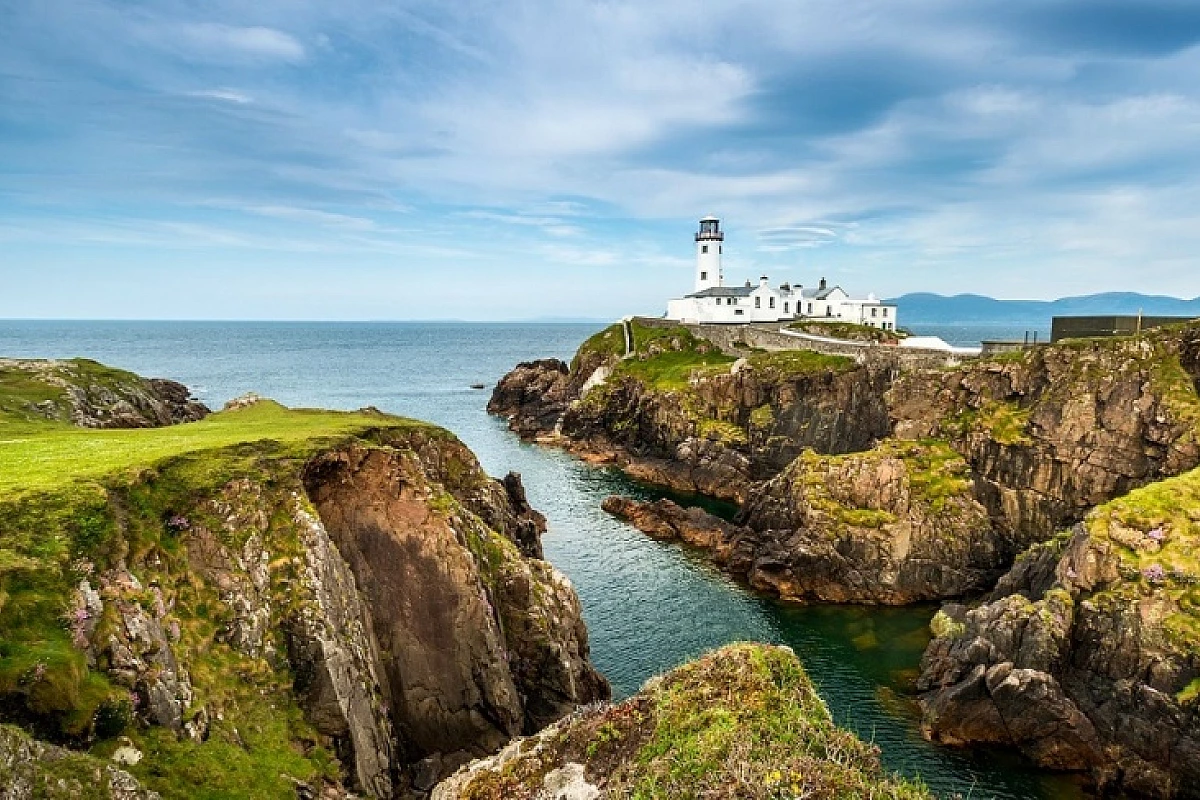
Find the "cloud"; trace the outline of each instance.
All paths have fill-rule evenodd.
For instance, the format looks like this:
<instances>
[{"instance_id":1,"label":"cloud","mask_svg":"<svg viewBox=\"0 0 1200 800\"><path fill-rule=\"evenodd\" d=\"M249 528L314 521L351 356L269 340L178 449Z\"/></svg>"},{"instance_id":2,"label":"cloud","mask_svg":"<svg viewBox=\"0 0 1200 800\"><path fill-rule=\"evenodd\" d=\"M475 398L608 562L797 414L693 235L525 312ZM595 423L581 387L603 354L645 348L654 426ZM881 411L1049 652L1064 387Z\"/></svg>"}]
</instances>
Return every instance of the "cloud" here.
<instances>
[{"instance_id":1,"label":"cloud","mask_svg":"<svg viewBox=\"0 0 1200 800\"><path fill-rule=\"evenodd\" d=\"M298 62L305 58L306 52L302 44L292 36L280 30L262 26L243 27L213 23L185 23L161 27L151 35L162 36L162 44L176 49L185 56L208 61L240 61L244 60Z\"/></svg>"},{"instance_id":2,"label":"cloud","mask_svg":"<svg viewBox=\"0 0 1200 800\"><path fill-rule=\"evenodd\" d=\"M254 102L250 96L234 90L224 89L209 89L188 92L187 95L192 97L210 99L220 100L241 105L245 105Z\"/></svg>"},{"instance_id":3,"label":"cloud","mask_svg":"<svg viewBox=\"0 0 1200 800\"><path fill-rule=\"evenodd\" d=\"M411 0L407 3L215 0L200 10L187 0L140 4L49 0L16 8L0 32L0 214L31 264L54 260L53 230L143 264L186 246L243 253L246 270L265 269L274 252L328 257L328 269L378 255L386 268L413 278L433 272L483 288L515 275L546 279L568 264L589 307L620 308L639 295L651 306L688 278L694 220L711 211L725 219L729 274L843 274L856 291L975 290L1004 295L1079 293L1153 279L1156 292L1200 295L1200 271L1185 256L1198 250L1200 97L1200 12L1184 0L979 0L930 0L902 7L865 0L714 0L698 12L695 3L564 0L560 3Z\"/></svg>"}]
</instances>

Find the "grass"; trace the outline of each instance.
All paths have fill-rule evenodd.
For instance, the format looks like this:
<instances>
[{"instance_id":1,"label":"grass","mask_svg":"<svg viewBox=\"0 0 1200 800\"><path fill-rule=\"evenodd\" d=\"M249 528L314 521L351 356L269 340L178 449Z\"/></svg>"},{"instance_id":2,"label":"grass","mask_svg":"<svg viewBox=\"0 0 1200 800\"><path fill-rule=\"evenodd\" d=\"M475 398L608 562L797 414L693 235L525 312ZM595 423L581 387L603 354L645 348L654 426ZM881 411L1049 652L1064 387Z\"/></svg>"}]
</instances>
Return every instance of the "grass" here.
<instances>
[{"instance_id":1,"label":"grass","mask_svg":"<svg viewBox=\"0 0 1200 800\"><path fill-rule=\"evenodd\" d=\"M893 342L909 337L909 332L901 330L890 331L865 325L846 322L825 322L818 320L809 320L790 323L787 328L801 332L854 341Z\"/></svg>"},{"instance_id":2,"label":"grass","mask_svg":"<svg viewBox=\"0 0 1200 800\"><path fill-rule=\"evenodd\" d=\"M1014 403L998 401L987 401L979 409L967 409L954 416L949 422L948 428L963 436L973 433L982 433L1002 445L1012 446L1033 445L1033 439L1029 432L1029 422L1032 412L1032 408L1022 408Z\"/></svg>"},{"instance_id":3,"label":"grass","mask_svg":"<svg viewBox=\"0 0 1200 800\"><path fill-rule=\"evenodd\" d=\"M270 540L273 614L283 615L303 601L293 591L294 565L302 555L294 522L285 511L288 497L303 495L299 472L310 455L353 438L368 446L407 443L409 432L451 437L431 425L377 413L291 410L269 400L188 424L150 429L87 430L28 413L29 402L61 399L58 388L5 365L0 371L0 706L40 737L81 747L93 744L101 756L113 748L112 738L124 730L147 755L133 770L145 785L169 797L295 797L293 778L306 781L338 776L339 764L308 723L291 692L292 677L285 669L237 652L214 640L231 613L216 591L197 576L184 545L164 521L180 514L213 532L236 553L250 534L205 510L232 479L248 479L257 489L239 502L261 502L270 519L264 536ZM160 728L132 726L120 706L130 702L129 690L110 683L103 670L91 671L71 626L72 595L83 575L100 573L124 562L136 570L144 585L162 586L182 635L172 649L190 673L195 696L192 711L204 706L214 715L210 738L199 744ZM88 385L127 385L132 376L89 362L68 362L68 369L86 373ZM446 472L446 486L468 480L451 454L436 467ZM105 627L122 624L108 599L92 641L103 641ZM124 601L150 605L149 593L121 590Z\"/></svg>"},{"instance_id":4,"label":"grass","mask_svg":"<svg viewBox=\"0 0 1200 800\"><path fill-rule=\"evenodd\" d=\"M0 420L0 498L57 488L67 483L94 480L132 469L146 467L169 457L257 442L275 442L281 449L317 438L333 438L361 433L373 428L424 424L373 413L293 410L267 400L242 409L215 414L199 422L149 429L86 430L62 424Z\"/></svg>"},{"instance_id":5,"label":"grass","mask_svg":"<svg viewBox=\"0 0 1200 800\"><path fill-rule=\"evenodd\" d=\"M747 360L748 367L762 373L781 378L786 378L817 374L828 372L835 374L845 373L856 368L856 363L853 358L836 355L829 355L809 350L789 350L753 354Z\"/></svg>"},{"instance_id":6,"label":"grass","mask_svg":"<svg viewBox=\"0 0 1200 800\"><path fill-rule=\"evenodd\" d=\"M531 800L542 787L545 774L565 763L583 763L587 780L602 786L605 797L627 797L636 800L765 800L869 798L876 800L929 800L932 796L921 784L887 775L879 764L878 749L836 725L798 660L790 650L758 644L731 644L672 671L629 700L573 718L539 738L541 747L520 746L520 755L476 774L462 795L473 800Z\"/></svg>"},{"instance_id":7,"label":"grass","mask_svg":"<svg viewBox=\"0 0 1200 800\"><path fill-rule=\"evenodd\" d=\"M1200 649L1200 468L1135 490L1096 509L1090 514L1086 523L1093 538L1112 543L1120 557L1122 581L1106 590L1118 603L1152 594L1168 602L1170 610L1161 623L1167 640L1185 654L1193 654Z\"/></svg>"},{"instance_id":8,"label":"grass","mask_svg":"<svg viewBox=\"0 0 1200 800\"><path fill-rule=\"evenodd\" d=\"M869 465L886 458L897 458L904 462L904 476L913 498L931 514L939 515L948 510L955 499L970 497L971 487L970 470L964 459L945 442L940 440L909 441L889 439L882 442L873 450L839 455L823 455L807 449L789 470L804 470L801 479L795 483L796 489L804 492L804 500L814 508L825 513L839 526L880 529L897 522L895 514L882 509L849 506L835 497L836 489L828 484L829 476L840 472L842 465L860 463Z\"/></svg>"}]
</instances>

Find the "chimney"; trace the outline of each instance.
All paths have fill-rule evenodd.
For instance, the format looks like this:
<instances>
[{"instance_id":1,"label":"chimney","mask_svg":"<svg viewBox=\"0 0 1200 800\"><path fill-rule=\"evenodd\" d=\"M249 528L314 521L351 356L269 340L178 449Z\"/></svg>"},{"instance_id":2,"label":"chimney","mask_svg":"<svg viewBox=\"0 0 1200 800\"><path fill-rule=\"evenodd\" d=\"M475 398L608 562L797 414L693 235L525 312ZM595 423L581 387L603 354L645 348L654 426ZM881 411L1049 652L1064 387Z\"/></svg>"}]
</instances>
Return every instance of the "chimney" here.
<instances>
[{"instance_id":1,"label":"chimney","mask_svg":"<svg viewBox=\"0 0 1200 800\"><path fill-rule=\"evenodd\" d=\"M752 286L751 282L748 278L745 283L745 288L749 288Z\"/></svg>"},{"instance_id":2,"label":"chimney","mask_svg":"<svg viewBox=\"0 0 1200 800\"><path fill-rule=\"evenodd\" d=\"M822 277L819 282L819 290L825 290L827 287L827 283L826 278Z\"/></svg>"},{"instance_id":3,"label":"chimney","mask_svg":"<svg viewBox=\"0 0 1200 800\"><path fill-rule=\"evenodd\" d=\"M769 280L768 276L760 276L760 287L764 287L768 285Z\"/></svg>"}]
</instances>

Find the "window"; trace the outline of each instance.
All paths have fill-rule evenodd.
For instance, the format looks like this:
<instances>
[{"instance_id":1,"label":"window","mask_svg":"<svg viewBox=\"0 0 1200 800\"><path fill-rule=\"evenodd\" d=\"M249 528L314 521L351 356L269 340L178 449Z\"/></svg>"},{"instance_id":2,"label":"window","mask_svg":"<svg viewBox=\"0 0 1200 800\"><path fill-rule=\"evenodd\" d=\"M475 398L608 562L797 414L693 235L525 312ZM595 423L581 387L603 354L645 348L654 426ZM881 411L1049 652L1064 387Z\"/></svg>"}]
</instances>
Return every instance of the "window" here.
<instances>
[{"instance_id":1,"label":"window","mask_svg":"<svg viewBox=\"0 0 1200 800\"><path fill-rule=\"evenodd\" d=\"M833 315L833 311L832 306L827 306L826 313L827 311L826 316L828 317L832 317Z\"/></svg>"},{"instance_id":2,"label":"window","mask_svg":"<svg viewBox=\"0 0 1200 800\"><path fill-rule=\"evenodd\" d=\"M719 245L718 248L718 254L721 254L723 250L723 246Z\"/></svg>"},{"instance_id":3,"label":"window","mask_svg":"<svg viewBox=\"0 0 1200 800\"><path fill-rule=\"evenodd\" d=\"M708 245L702 245L701 250L702 253L707 254L708 252Z\"/></svg>"},{"instance_id":4,"label":"window","mask_svg":"<svg viewBox=\"0 0 1200 800\"><path fill-rule=\"evenodd\" d=\"M755 308L761 308L761 297L756 297L754 298L755 302Z\"/></svg>"},{"instance_id":5,"label":"window","mask_svg":"<svg viewBox=\"0 0 1200 800\"><path fill-rule=\"evenodd\" d=\"M807 304L807 313L811 315L813 312L813 302L812 304L811 302Z\"/></svg>"},{"instance_id":6,"label":"window","mask_svg":"<svg viewBox=\"0 0 1200 800\"><path fill-rule=\"evenodd\" d=\"M702 280L706 280L707 278L707 273L703 270L700 274L700 279Z\"/></svg>"},{"instance_id":7,"label":"window","mask_svg":"<svg viewBox=\"0 0 1200 800\"><path fill-rule=\"evenodd\" d=\"M783 308L784 313L787 314L789 309L789 305L788 301L784 301Z\"/></svg>"},{"instance_id":8,"label":"window","mask_svg":"<svg viewBox=\"0 0 1200 800\"><path fill-rule=\"evenodd\" d=\"M872 307L871 311L871 315L872 317L876 317L877 316L878 308L874 307Z\"/></svg>"},{"instance_id":9,"label":"window","mask_svg":"<svg viewBox=\"0 0 1200 800\"><path fill-rule=\"evenodd\" d=\"M769 308L774 309L775 307L775 299L773 296L769 298Z\"/></svg>"},{"instance_id":10,"label":"window","mask_svg":"<svg viewBox=\"0 0 1200 800\"><path fill-rule=\"evenodd\" d=\"M715 298L715 301L718 306L721 305L721 298L717 297L719 298Z\"/></svg>"},{"instance_id":11,"label":"window","mask_svg":"<svg viewBox=\"0 0 1200 800\"><path fill-rule=\"evenodd\" d=\"M734 315L742 315L744 314L743 310L739 309L736 309L734 313L736 314Z\"/></svg>"},{"instance_id":12,"label":"window","mask_svg":"<svg viewBox=\"0 0 1200 800\"><path fill-rule=\"evenodd\" d=\"M884 307L882 311L882 316L885 318L889 317L888 316L888 308Z\"/></svg>"}]
</instances>

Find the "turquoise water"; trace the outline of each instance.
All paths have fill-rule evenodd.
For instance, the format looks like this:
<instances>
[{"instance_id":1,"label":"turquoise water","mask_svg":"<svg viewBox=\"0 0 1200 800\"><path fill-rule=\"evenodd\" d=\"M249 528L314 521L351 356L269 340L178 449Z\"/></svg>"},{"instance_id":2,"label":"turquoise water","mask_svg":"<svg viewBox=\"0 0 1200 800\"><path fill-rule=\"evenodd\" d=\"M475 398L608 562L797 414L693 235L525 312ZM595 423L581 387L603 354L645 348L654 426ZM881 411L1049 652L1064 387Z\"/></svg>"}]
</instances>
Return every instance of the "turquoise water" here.
<instances>
[{"instance_id":1,"label":"turquoise water","mask_svg":"<svg viewBox=\"0 0 1200 800\"><path fill-rule=\"evenodd\" d=\"M887 768L921 778L943 796L1055 800L1080 796L1071 782L1034 770L1011 756L990 752L970 752L932 746L919 736L911 689L933 608L792 607L757 596L711 567L701 554L680 546L656 542L601 512L600 501L611 492L656 496L610 470L589 466L563 453L524 444L483 411L489 393L468 388L475 382L491 386L518 361L549 356L567 358L598 325L33 322L0 321L0 355L31 357L85 356L144 374L184 381L213 407L250 389L290 405L351 409L367 405L436 422L452 430L474 450L489 473L522 472L532 503L546 514L550 527L544 541L547 557L572 579L582 599L595 661L621 696L634 692L646 678L713 647L735 640L761 640L788 644L800 655L838 722L879 745Z\"/></svg>"}]
</instances>

